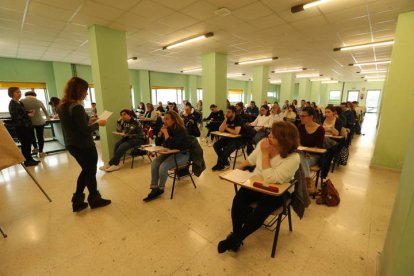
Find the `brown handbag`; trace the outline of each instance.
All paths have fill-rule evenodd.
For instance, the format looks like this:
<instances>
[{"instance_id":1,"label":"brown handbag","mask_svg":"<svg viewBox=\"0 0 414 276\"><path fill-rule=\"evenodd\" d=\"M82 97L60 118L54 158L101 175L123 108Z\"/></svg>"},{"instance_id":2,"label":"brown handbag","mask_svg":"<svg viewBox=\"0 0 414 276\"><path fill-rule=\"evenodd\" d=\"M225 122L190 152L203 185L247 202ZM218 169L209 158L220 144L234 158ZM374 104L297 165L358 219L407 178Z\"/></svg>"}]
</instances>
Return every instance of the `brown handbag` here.
<instances>
[{"instance_id":1,"label":"brown handbag","mask_svg":"<svg viewBox=\"0 0 414 276\"><path fill-rule=\"evenodd\" d=\"M337 190L333 184L330 179L328 179L323 183L321 192L319 197L316 202L318 204L324 204L330 207L339 205L340 201L340 197L338 192Z\"/></svg>"}]
</instances>

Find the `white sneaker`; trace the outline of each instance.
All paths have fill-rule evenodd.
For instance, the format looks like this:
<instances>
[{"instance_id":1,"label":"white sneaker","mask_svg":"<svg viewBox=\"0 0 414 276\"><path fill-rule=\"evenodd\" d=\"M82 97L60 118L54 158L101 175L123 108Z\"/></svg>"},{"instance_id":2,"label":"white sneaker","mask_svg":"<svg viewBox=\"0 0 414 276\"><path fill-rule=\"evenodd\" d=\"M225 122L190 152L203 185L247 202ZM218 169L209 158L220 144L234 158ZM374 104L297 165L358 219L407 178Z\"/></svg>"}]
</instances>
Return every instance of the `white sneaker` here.
<instances>
[{"instance_id":1,"label":"white sneaker","mask_svg":"<svg viewBox=\"0 0 414 276\"><path fill-rule=\"evenodd\" d=\"M112 165L108 168L104 170L107 172L111 172L119 170L121 167L122 166L116 165Z\"/></svg>"},{"instance_id":2,"label":"white sneaker","mask_svg":"<svg viewBox=\"0 0 414 276\"><path fill-rule=\"evenodd\" d=\"M100 166L99 169L100 170L104 171L110 167L110 165L108 164L106 165Z\"/></svg>"}]
</instances>

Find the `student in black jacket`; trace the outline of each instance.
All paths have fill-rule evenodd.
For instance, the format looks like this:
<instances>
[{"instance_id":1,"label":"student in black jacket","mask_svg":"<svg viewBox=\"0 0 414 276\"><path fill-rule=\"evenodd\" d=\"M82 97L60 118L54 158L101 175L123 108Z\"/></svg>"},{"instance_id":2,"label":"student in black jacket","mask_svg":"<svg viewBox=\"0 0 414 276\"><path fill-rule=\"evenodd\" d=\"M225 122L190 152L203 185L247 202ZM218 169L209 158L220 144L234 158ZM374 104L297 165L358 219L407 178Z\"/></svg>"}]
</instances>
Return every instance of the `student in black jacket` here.
<instances>
[{"instance_id":1,"label":"student in black jacket","mask_svg":"<svg viewBox=\"0 0 414 276\"><path fill-rule=\"evenodd\" d=\"M128 109L124 109L120 111L121 118L117 121L117 125L116 129L118 133L122 133L123 137L115 144L113 156L107 165L102 166L98 169L108 172L112 172L120 169L121 167L119 164L121 159L129 149L140 146L146 143L146 138L144 133L143 128L140 122L133 118L133 111Z\"/></svg>"},{"instance_id":2,"label":"student in black jacket","mask_svg":"<svg viewBox=\"0 0 414 276\"><path fill-rule=\"evenodd\" d=\"M164 125L159 132L158 136L162 141L163 146L169 149L176 149L181 152L177 154L161 154L151 163L151 183L150 187L151 191L143 200L147 202L156 198L162 194L168 177L168 170L176 166L175 159L178 165L184 165L188 162L190 155L188 150L187 133L183 121L177 112L173 111L167 111L164 120Z\"/></svg>"},{"instance_id":3,"label":"student in black jacket","mask_svg":"<svg viewBox=\"0 0 414 276\"><path fill-rule=\"evenodd\" d=\"M12 119L12 122L15 128L16 134L21 144L21 149L22 153L26 160L24 163L25 166L33 166L38 165L39 161L34 160L31 154L32 131L32 125L30 117L34 117L34 111L26 111L23 104L20 100L21 96L21 90L17 87L10 87L8 90L8 95L12 99L9 104L9 112Z\"/></svg>"},{"instance_id":4,"label":"student in black jacket","mask_svg":"<svg viewBox=\"0 0 414 276\"><path fill-rule=\"evenodd\" d=\"M206 118L202 120L204 121L208 121L207 125L206 126L208 130L206 137L210 137L209 136L212 131L218 131L220 126L224 119L224 115L223 111L218 109L217 105L213 104L210 105L210 110L211 112L209 116ZM213 137L210 138L213 140Z\"/></svg>"},{"instance_id":5,"label":"student in black jacket","mask_svg":"<svg viewBox=\"0 0 414 276\"><path fill-rule=\"evenodd\" d=\"M64 90L64 95L58 108L59 117L62 125L68 151L78 162L82 169L77 181L77 186L76 191L73 195L72 200L72 206L73 212L78 212L88 207L88 203L84 202L85 197L84 190L86 186L89 192L88 201L91 208L97 208L105 206L112 202L102 198L97 188L96 176L98 156L94 141L91 133L95 131L100 127L106 125L106 120L99 120L95 123L91 122L82 105L83 101L87 95L88 87L88 83L84 80L77 77L72 77L67 83Z\"/></svg>"}]
</instances>

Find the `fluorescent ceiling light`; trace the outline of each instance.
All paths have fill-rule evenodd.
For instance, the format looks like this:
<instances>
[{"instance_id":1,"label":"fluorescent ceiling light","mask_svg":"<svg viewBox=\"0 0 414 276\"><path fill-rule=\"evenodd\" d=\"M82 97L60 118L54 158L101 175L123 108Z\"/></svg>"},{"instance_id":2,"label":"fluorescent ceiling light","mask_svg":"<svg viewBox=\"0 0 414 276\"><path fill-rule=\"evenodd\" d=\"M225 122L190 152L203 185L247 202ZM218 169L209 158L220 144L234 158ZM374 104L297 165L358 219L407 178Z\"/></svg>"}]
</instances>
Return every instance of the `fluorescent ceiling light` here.
<instances>
[{"instance_id":1,"label":"fluorescent ceiling light","mask_svg":"<svg viewBox=\"0 0 414 276\"><path fill-rule=\"evenodd\" d=\"M303 71L307 69L307 68L287 68L283 69L276 69L273 71L270 72L272 73L282 73L297 72Z\"/></svg>"},{"instance_id":2,"label":"fluorescent ceiling light","mask_svg":"<svg viewBox=\"0 0 414 276\"><path fill-rule=\"evenodd\" d=\"M174 48L190 43L205 39L206 38L214 36L214 33L210 32L199 36L198 36L190 38L174 43L163 47L162 50L170 49Z\"/></svg>"},{"instance_id":3,"label":"fluorescent ceiling light","mask_svg":"<svg viewBox=\"0 0 414 276\"><path fill-rule=\"evenodd\" d=\"M330 1L331 0L316 0L318 1L313 1L305 4L301 4L291 7L291 12L294 13L300 12L313 7Z\"/></svg>"},{"instance_id":4,"label":"fluorescent ceiling light","mask_svg":"<svg viewBox=\"0 0 414 276\"><path fill-rule=\"evenodd\" d=\"M236 73L232 74L228 74L227 76L228 78L233 77L241 77L247 75L244 73Z\"/></svg>"},{"instance_id":5,"label":"fluorescent ceiling light","mask_svg":"<svg viewBox=\"0 0 414 276\"><path fill-rule=\"evenodd\" d=\"M296 78L313 78L322 76L322 74L316 73L313 73L309 74L298 74L297 73Z\"/></svg>"},{"instance_id":6,"label":"fluorescent ceiling light","mask_svg":"<svg viewBox=\"0 0 414 276\"><path fill-rule=\"evenodd\" d=\"M193 68L191 69L186 69L179 72L184 73L193 72L200 71L203 69L201 68Z\"/></svg>"},{"instance_id":7,"label":"fluorescent ceiling light","mask_svg":"<svg viewBox=\"0 0 414 276\"><path fill-rule=\"evenodd\" d=\"M282 81L280 80L270 80L269 82L273 84L281 84Z\"/></svg>"},{"instance_id":8,"label":"fluorescent ceiling light","mask_svg":"<svg viewBox=\"0 0 414 276\"><path fill-rule=\"evenodd\" d=\"M388 41L376 42L364 44L349 46L340 47L332 49L335 51L346 51L360 49L366 48L373 47L385 46L394 44L394 40L390 40Z\"/></svg>"},{"instance_id":9,"label":"fluorescent ceiling light","mask_svg":"<svg viewBox=\"0 0 414 276\"><path fill-rule=\"evenodd\" d=\"M379 61L369 62L359 63L349 64L349 66L360 66L373 65L384 64L388 64L392 62L389 60L387 61Z\"/></svg>"},{"instance_id":10,"label":"fluorescent ceiling light","mask_svg":"<svg viewBox=\"0 0 414 276\"><path fill-rule=\"evenodd\" d=\"M236 61L235 65L240 65L256 63L267 62L278 59L278 57L272 57L268 58L266 58L260 59L252 60L237 62Z\"/></svg>"},{"instance_id":11,"label":"fluorescent ceiling light","mask_svg":"<svg viewBox=\"0 0 414 276\"><path fill-rule=\"evenodd\" d=\"M370 82L376 82L385 81L385 79L368 79L365 81Z\"/></svg>"},{"instance_id":12,"label":"fluorescent ceiling light","mask_svg":"<svg viewBox=\"0 0 414 276\"><path fill-rule=\"evenodd\" d=\"M321 81L322 84L332 84L340 82L337 80L328 80L326 81Z\"/></svg>"},{"instance_id":13,"label":"fluorescent ceiling light","mask_svg":"<svg viewBox=\"0 0 414 276\"><path fill-rule=\"evenodd\" d=\"M309 79L313 82L316 81L328 81L332 79L330 78L313 78Z\"/></svg>"},{"instance_id":14,"label":"fluorescent ceiling light","mask_svg":"<svg viewBox=\"0 0 414 276\"><path fill-rule=\"evenodd\" d=\"M384 75L376 75L372 76L373 75L369 76L366 76L362 78L369 79L381 79L387 77Z\"/></svg>"},{"instance_id":15,"label":"fluorescent ceiling light","mask_svg":"<svg viewBox=\"0 0 414 276\"><path fill-rule=\"evenodd\" d=\"M132 62L138 59L136 58L138 57L130 57L132 58L128 58L127 61L128 62Z\"/></svg>"},{"instance_id":16,"label":"fluorescent ceiling light","mask_svg":"<svg viewBox=\"0 0 414 276\"><path fill-rule=\"evenodd\" d=\"M373 70L369 71L361 71L356 73L365 74L374 74L381 73L385 73L388 71L386 70Z\"/></svg>"}]
</instances>

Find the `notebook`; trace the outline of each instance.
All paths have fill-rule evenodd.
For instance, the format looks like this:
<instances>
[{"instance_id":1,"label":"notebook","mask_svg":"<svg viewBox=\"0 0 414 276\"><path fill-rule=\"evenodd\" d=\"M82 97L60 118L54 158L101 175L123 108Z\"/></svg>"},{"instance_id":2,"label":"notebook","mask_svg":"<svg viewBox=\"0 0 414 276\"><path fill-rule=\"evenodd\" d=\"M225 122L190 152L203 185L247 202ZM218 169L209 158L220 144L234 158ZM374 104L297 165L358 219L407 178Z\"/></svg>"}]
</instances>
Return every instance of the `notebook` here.
<instances>
[{"instance_id":1,"label":"notebook","mask_svg":"<svg viewBox=\"0 0 414 276\"><path fill-rule=\"evenodd\" d=\"M230 181L236 183L243 183L245 182L254 175L252 172L240 170L241 169L237 169L233 170L220 176L222 178Z\"/></svg>"}]
</instances>

